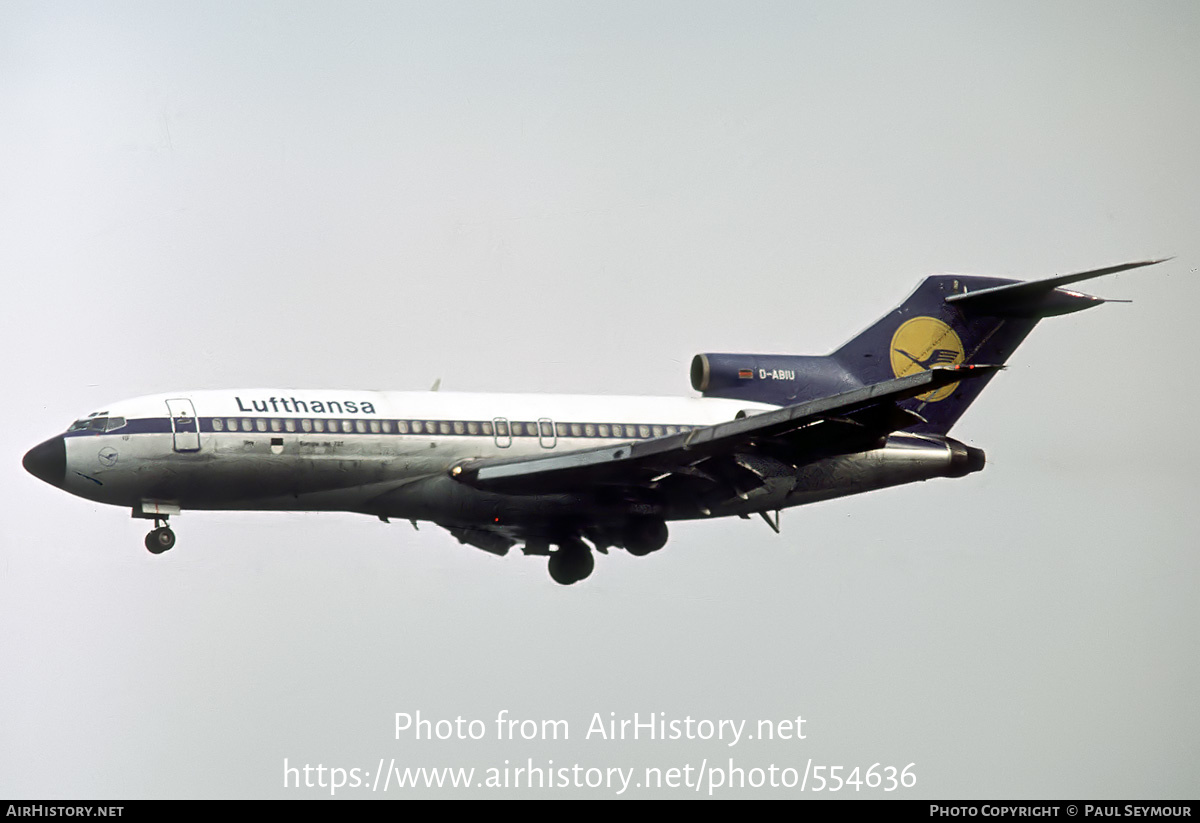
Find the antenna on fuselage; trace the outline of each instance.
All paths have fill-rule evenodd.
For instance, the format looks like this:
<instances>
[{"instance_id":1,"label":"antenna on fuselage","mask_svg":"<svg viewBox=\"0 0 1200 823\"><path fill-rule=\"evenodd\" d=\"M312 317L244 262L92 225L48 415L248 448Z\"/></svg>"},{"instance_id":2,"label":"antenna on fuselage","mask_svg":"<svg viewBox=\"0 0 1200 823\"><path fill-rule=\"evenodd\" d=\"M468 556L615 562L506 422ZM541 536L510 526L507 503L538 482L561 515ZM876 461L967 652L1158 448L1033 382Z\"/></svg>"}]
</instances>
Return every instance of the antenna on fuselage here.
<instances>
[{"instance_id":1,"label":"antenna on fuselage","mask_svg":"<svg viewBox=\"0 0 1200 823\"><path fill-rule=\"evenodd\" d=\"M434 382L430 389L431 392L436 392L440 389L441 379L439 376Z\"/></svg>"}]
</instances>

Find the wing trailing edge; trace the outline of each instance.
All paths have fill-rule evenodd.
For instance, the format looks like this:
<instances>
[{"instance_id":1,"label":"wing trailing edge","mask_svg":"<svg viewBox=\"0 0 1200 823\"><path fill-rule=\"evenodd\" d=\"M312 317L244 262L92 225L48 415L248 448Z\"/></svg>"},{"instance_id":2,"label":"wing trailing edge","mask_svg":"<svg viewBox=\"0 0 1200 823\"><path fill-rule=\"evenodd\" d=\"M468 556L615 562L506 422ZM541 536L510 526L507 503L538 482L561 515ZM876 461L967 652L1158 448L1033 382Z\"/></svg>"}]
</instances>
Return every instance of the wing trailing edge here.
<instances>
[{"instance_id":1,"label":"wing trailing edge","mask_svg":"<svg viewBox=\"0 0 1200 823\"><path fill-rule=\"evenodd\" d=\"M505 493L537 493L608 484L633 485L644 483L660 472L676 472L710 457L735 455L742 449L764 445L773 453L790 452L790 458L801 460L869 448L879 437L913 424L916 416L897 408L894 403L947 386L991 375L1002 366L960 365L941 367L747 417L650 440L588 449L559 455L473 460L452 467L450 477L479 489Z\"/></svg>"}]
</instances>

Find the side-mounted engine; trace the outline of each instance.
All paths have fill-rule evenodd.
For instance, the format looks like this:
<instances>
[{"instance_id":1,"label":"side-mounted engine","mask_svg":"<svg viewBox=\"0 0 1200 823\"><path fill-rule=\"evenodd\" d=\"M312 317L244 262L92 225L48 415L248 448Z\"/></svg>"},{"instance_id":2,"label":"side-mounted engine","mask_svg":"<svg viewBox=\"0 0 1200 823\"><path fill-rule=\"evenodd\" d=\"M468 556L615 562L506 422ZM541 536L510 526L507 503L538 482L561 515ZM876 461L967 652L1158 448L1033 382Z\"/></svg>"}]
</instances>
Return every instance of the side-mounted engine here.
<instances>
[{"instance_id":1,"label":"side-mounted engine","mask_svg":"<svg viewBox=\"0 0 1200 823\"><path fill-rule=\"evenodd\" d=\"M690 372L691 386L705 396L745 400L782 405L789 405L858 388L862 384L831 357L763 354L701 353L692 358Z\"/></svg>"}]
</instances>

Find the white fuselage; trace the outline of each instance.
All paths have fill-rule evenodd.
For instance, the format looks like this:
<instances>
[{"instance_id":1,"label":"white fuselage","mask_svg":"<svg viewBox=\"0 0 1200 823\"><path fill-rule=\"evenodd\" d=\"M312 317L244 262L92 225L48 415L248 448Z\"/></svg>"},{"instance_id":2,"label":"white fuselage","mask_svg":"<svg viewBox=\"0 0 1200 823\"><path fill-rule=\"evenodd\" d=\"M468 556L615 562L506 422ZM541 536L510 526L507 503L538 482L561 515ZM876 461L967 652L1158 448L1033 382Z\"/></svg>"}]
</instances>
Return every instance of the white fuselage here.
<instances>
[{"instance_id":1,"label":"white fuselage","mask_svg":"<svg viewBox=\"0 0 1200 823\"><path fill-rule=\"evenodd\" d=\"M709 396L693 398L260 389L168 393L113 403L28 451L22 463L33 476L78 496L122 507L157 521L145 544L154 554L169 550L176 539L164 518L187 509L344 511L435 522L463 542L500 555L521 542L525 553L550 555L550 574L560 583L576 582L591 573L591 552L616 546L640 556L663 548L668 521L762 514L833 498L942 477L959 478L984 468L984 452L948 437L949 429L1039 319L1103 303L1058 287L1160 261L1147 261L1027 282L953 275L931 276L901 305L830 355L818 357L724 353L697 354L690 369L693 388ZM721 425L742 416L763 414L762 418Z\"/></svg>"},{"instance_id":2,"label":"white fuselage","mask_svg":"<svg viewBox=\"0 0 1200 823\"><path fill-rule=\"evenodd\" d=\"M650 438L729 420L741 413L774 408L768 405L723 399L321 390L253 389L167 393L113 403L81 421L65 436L66 465L63 489L99 502L136 507L149 500L198 509L317 510L365 511L372 499L417 480L445 473L454 464L468 459L562 452ZM79 425L106 418L106 425Z\"/></svg>"},{"instance_id":3,"label":"white fuselage","mask_svg":"<svg viewBox=\"0 0 1200 823\"><path fill-rule=\"evenodd\" d=\"M44 481L89 500L131 508L134 516L156 520L145 546L156 555L173 547L176 539L165 518L188 509L227 510L339 511L438 523L461 542L501 555L520 542L524 553L550 555L550 575L560 583L578 582L592 571L591 550L619 546L638 556L660 549L668 539L666 521L755 514L935 477L958 477L983 467L983 453L942 436L894 432L847 445L844 436L827 452L820 442L821 420L800 424L818 433L798 451L786 440L748 438L717 450L704 447L721 423L776 408L765 404L725 399L253 389L169 393L116 402L73 423L67 431L32 448L22 462L28 471ZM597 465L635 453L657 456L637 465L633 474L587 473L565 483L560 473L531 486L495 484L476 473L480 466L501 478L531 467Z\"/></svg>"}]
</instances>

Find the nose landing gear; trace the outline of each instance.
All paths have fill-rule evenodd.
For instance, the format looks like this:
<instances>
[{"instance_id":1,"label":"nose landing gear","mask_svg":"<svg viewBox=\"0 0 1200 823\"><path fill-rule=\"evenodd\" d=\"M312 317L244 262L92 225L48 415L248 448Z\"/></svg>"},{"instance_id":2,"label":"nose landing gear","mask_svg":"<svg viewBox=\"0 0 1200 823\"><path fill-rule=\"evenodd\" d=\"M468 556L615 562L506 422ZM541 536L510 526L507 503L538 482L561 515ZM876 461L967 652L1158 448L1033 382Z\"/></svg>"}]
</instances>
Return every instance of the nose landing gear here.
<instances>
[{"instance_id":1,"label":"nose landing gear","mask_svg":"<svg viewBox=\"0 0 1200 823\"><path fill-rule=\"evenodd\" d=\"M153 554L160 554L170 549L175 545L176 537L174 533L166 523L165 517L161 520L163 525L159 525L160 521L157 517L155 521L156 528L147 534L145 541L146 548Z\"/></svg>"}]
</instances>

